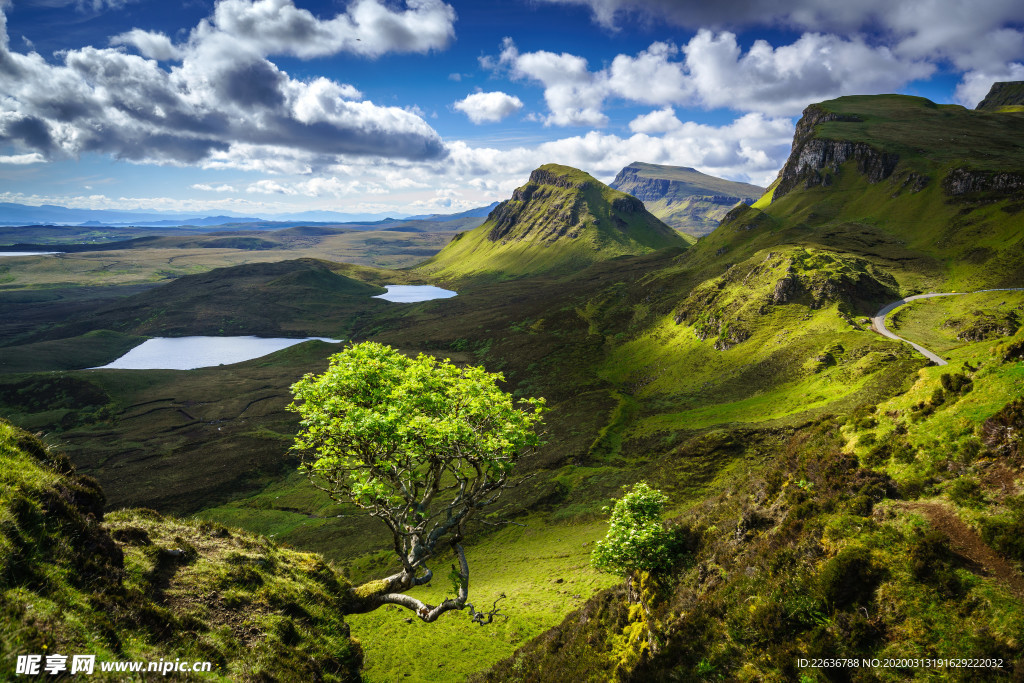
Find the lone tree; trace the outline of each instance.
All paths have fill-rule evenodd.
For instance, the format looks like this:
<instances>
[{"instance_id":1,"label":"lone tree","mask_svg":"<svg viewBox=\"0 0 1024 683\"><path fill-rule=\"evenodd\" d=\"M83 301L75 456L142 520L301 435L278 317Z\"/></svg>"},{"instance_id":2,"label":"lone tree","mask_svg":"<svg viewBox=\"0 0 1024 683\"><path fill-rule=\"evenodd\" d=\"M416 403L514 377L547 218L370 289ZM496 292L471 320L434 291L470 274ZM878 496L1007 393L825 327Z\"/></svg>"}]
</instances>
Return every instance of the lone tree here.
<instances>
[{"instance_id":1,"label":"lone tree","mask_svg":"<svg viewBox=\"0 0 1024 683\"><path fill-rule=\"evenodd\" d=\"M308 374L291 387L295 400L289 407L303 418L293 448L303 456L303 467L313 483L339 502L350 502L386 523L403 569L395 574L353 589L352 613L368 612L388 603L412 609L424 622L432 622L447 611L469 608L477 624L489 623L498 611L478 612L469 601L469 569L461 543L469 519L479 510L496 502L519 458L541 444L536 431L546 410L543 398L524 399L518 409L510 396L496 385L504 377L475 366L464 368L421 354L414 360L385 345L369 342L350 346L331 358L328 370L320 376ZM430 581L433 574L426 564L447 546L454 551L459 566L450 575L457 595L434 606L402 592Z\"/></svg>"},{"instance_id":2,"label":"lone tree","mask_svg":"<svg viewBox=\"0 0 1024 683\"><path fill-rule=\"evenodd\" d=\"M665 503L669 500L662 492L641 481L616 501L612 509L608 532L605 538L596 542L591 561L594 568L625 576L631 600L635 601L634 580L637 571L654 572L670 568L678 555L678 542L674 534L664 526L662 519Z\"/></svg>"}]
</instances>

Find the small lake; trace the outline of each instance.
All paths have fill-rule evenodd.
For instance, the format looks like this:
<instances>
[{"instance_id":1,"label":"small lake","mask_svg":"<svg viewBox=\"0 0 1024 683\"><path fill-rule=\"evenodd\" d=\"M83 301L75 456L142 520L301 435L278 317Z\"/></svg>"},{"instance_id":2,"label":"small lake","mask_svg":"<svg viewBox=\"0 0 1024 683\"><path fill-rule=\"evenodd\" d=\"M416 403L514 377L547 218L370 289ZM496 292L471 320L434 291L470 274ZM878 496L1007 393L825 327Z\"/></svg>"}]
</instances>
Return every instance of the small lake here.
<instances>
[{"instance_id":1,"label":"small lake","mask_svg":"<svg viewBox=\"0 0 1024 683\"><path fill-rule=\"evenodd\" d=\"M264 338L252 336L220 337L202 336L172 338L155 338L147 340L110 364L95 369L165 369L186 370L237 363L261 357L282 349L314 339L332 343L341 343L342 340L318 337L302 338Z\"/></svg>"},{"instance_id":2,"label":"small lake","mask_svg":"<svg viewBox=\"0 0 1024 683\"><path fill-rule=\"evenodd\" d=\"M421 285L384 285L388 293L372 297L383 299L387 301L402 303L409 303L456 297L457 292L433 286Z\"/></svg>"},{"instance_id":3,"label":"small lake","mask_svg":"<svg viewBox=\"0 0 1024 683\"><path fill-rule=\"evenodd\" d=\"M46 255L64 253L53 251L42 252L34 251L18 252L0 251L0 257L34 256L37 255Z\"/></svg>"}]
</instances>

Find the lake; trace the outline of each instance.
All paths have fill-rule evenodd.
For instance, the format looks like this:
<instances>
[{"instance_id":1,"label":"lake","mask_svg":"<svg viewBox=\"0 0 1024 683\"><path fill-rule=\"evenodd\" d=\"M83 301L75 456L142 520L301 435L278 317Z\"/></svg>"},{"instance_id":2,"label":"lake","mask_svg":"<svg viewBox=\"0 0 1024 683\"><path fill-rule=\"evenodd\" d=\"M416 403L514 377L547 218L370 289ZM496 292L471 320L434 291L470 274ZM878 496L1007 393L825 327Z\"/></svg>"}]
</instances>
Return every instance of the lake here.
<instances>
[{"instance_id":1,"label":"lake","mask_svg":"<svg viewBox=\"0 0 1024 683\"><path fill-rule=\"evenodd\" d=\"M52 251L44 252L16 252L0 251L0 257L9 257L26 256L45 255L62 253L64 252L56 252Z\"/></svg>"},{"instance_id":2,"label":"lake","mask_svg":"<svg viewBox=\"0 0 1024 683\"><path fill-rule=\"evenodd\" d=\"M155 338L147 340L110 364L92 369L165 369L186 370L237 363L261 357L279 350L313 339L333 343L341 343L342 340L318 337L300 338L265 338L250 336L220 337L203 336L172 338Z\"/></svg>"},{"instance_id":3,"label":"lake","mask_svg":"<svg viewBox=\"0 0 1024 683\"><path fill-rule=\"evenodd\" d=\"M450 298L456 296L457 292L432 286L398 285L384 285L388 293L372 297L400 303L408 303L425 301L437 299Z\"/></svg>"}]
</instances>

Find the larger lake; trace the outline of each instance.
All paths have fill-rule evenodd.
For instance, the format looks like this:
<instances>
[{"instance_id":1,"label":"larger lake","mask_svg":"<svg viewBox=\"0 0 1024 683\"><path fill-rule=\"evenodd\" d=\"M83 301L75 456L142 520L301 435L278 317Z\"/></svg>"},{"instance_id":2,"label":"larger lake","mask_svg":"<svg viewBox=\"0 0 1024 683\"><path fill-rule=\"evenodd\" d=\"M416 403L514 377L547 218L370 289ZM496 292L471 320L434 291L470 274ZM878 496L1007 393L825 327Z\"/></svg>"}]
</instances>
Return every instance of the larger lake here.
<instances>
[{"instance_id":1,"label":"larger lake","mask_svg":"<svg viewBox=\"0 0 1024 683\"><path fill-rule=\"evenodd\" d=\"M44 252L33 252L29 251L25 252L14 252L0 251L0 257L6 257L29 256L41 255L58 254L63 252L50 251Z\"/></svg>"},{"instance_id":2,"label":"larger lake","mask_svg":"<svg viewBox=\"0 0 1024 683\"><path fill-rule=\"evenodd\" d=\"M95 369L165 369L186 370L237 363L261 357L279 350L314 339L332 343L341 343L342 340L318 337L302 338L265 338L249 336L226 337L192 336L173 338L155 338L147 340L110 364Z\"/></svg>"}]
</instances>

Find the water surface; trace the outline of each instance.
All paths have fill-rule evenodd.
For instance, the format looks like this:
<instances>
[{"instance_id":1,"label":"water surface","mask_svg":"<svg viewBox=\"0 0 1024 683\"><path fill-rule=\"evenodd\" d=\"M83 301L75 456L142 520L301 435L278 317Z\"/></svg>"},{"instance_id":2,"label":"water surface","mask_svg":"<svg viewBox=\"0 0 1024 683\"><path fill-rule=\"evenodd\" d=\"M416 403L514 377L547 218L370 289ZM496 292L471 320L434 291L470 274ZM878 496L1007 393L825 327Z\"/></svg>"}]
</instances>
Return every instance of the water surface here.
<instances>
[{"instance_id":1,"label":"water surface","mask_svg":"<svg viewBox=\"0 0 1024 683\"><path fill-rule=\"evenodd\" d=\"M373 297L393 302L406 303L416 302L455 297L457 292L427 285L385 285L387 293Z\"/></svg>"},{"instance_id":2,"label":"water surface","mask_svg":"<svg viewBox=\"0 0 1024 683\"><path fill-rule=\"evenodd\" d=\"M0 251L0 257L32 256L39 255L46 255L63 253L64 252L50 251L46 251L44 252L36 251L14 252L6 251Z\"/></svg>"},{"instance_id":3,"label":"water surface","mask_svg":"<svg viewBox=\"0 0 1024 683\"><path fill-rule=\"evenodd\" d=\"M168 369L185 370L237 363L261 357L279 350L313 339L340 344L342 340L318 337L300 338L265 338L250 336L216 337L210 336L191 336L187 337L149 339L111 363L96 369Z\"/></svg>"}]
</instances>

